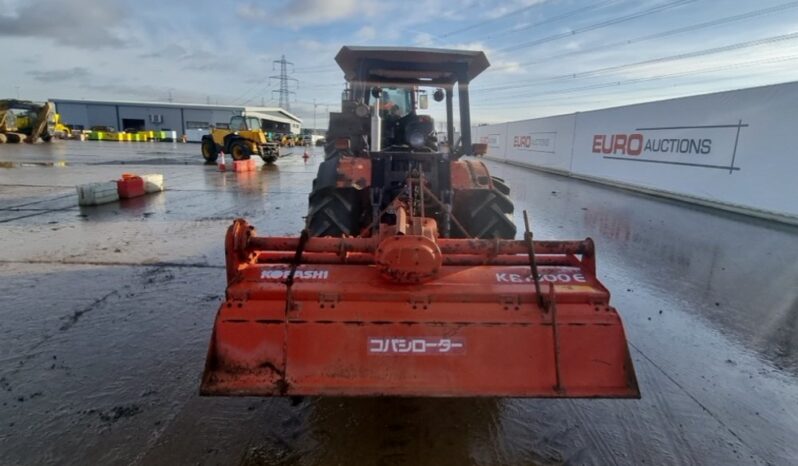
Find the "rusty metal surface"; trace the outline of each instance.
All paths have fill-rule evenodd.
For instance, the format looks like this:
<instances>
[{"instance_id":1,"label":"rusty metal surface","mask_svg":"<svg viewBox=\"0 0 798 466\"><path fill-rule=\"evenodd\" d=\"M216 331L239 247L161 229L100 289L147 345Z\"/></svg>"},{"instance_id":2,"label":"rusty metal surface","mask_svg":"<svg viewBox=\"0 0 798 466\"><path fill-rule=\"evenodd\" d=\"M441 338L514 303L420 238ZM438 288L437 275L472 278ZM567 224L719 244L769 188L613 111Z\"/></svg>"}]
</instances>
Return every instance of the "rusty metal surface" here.
<instances>
[{"instance_id":1,"label":"rusty metal surface","mask_svg":"<svg viewBox=\"0 0 798 466\"><path fill-rule=\"evenodd\" d=\"M371 184L372 167L370 159L361 157L349 157L345 156L340 158L337 167L337 171L338 177L336 183L337 187L353 187L357 189L367 189Z\"/></svg>"},{"instance_id":2,"label":"rusty metal surface","mask_svg":"<svg viewBox=\"0 0 798 466\"><path fill-rule=\"evenodd\" d=\"M459 239L439 238L437 242L443 254L459 254L478 255L486 257L509 254L526 254L528 250L525 242L520 240ZM362 253L374 253L379 243L379 237L363 238L352 238L313 237L309 239L308 243L304 249L308 252L325 252L336 251ZM594 247L590 239L584 240L551 240L535 241L534 245L536 254L593 254ZM254 251L260 250L273 251L294 251L298 244L298 237L275 237L253 236L246 242L246 247Z\"/></svg>"},{"instance_id":3,"label":"rusty metal surface","mask_svg":"<svg viewBox=\"0 0 798 466\"><path fill-rule=\"evenodd\" d=\"M437 240L434 220L410 217L403 205L395 205L396 225L382 225L379 236L368 238L309 238L305 230L298 239L260 237L244 219L235 220L226 234L228 288L214 325L200 391L203 395L285 396L300 395L333 396L484 396L598 398L640 398L640 394L620 317L609 303L609 294L595 277L591 240L534 244L527 217L525 241L451 239ZM538 269L534 249L548 253L568 267ZM483 262L477 265L443 264L442 249L456 258L475 256ZM337 265L310 266L307 255L335 257ZM543 276L550 276L545 297L540 284ZM525 267L506 267L520 257ZM264 255L273 259L266 266L261 259ZM346 261L351 251L359 261ZM489 257L496 265L483 264ZM558 306L563 313L558 322Z\"/></svg>"}]
</instances>

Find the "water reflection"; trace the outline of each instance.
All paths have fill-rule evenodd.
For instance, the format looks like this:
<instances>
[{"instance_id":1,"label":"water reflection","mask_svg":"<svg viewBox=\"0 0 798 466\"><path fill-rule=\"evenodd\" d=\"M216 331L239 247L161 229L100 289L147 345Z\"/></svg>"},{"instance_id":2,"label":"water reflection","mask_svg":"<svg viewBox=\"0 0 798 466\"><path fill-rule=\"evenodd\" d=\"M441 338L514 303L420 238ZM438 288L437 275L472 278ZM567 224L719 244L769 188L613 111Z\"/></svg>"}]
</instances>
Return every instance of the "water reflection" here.
<instances>
[{"instance_id":1,"label":"water reflection","mask_svg":"<svg viewBox=\"0 0 798 466\"><path fill-rule=\"evenodd\" d=\"M503 400L491 399L354 398L320 398L307 401L284 419L263 419L263 433L254 440L242 463L249 465L344 465L365 464L388 465L431 465L502 464L507 452L498 447L504 434L500 420Z\"/></svg>"}]
</instances>

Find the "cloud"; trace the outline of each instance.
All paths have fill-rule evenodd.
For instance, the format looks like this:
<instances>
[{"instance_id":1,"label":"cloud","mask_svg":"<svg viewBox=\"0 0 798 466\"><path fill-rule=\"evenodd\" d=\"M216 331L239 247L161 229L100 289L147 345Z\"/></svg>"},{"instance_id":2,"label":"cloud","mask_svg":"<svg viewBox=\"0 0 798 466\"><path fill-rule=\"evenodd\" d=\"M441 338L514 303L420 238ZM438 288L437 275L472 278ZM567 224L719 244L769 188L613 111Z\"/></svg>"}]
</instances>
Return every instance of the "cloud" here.
<instances>
[{"instance_id":1,"label":"cloud","mask_svg":"<svg viewBox=\"0 0 798 466\"><path fill-rule=\"evenodd\" d=\"M236 10L237 15L242 18L257 21L263 21L282 26L286 26L296 29L310 25L328 24L358 16L371 16L377 11L378 7L376 0L289 0L276 7L266 4L263 8L255 3L248 3L240 4Z\"/></svg>"},{"instance_id":2,"label":"cloud","mask_svg":"<svg viewBox=\"0 0 798 466\"><path fill-rule=\"evenodd\" d=\"M376 31L374 27L367 25L359 29L355 34L357 38L364 41L368 41L374 39L376 36Z\"/></svg>"},{"instance_id":3,"label":"cloud","mask_svg":"<svg viewBox=\"0 0 798 466\"><path fill-rule=\"evenodd\" d=\"M183 47L177 44L169 44L158 50L151 52L143 54L138 55L139 58L166 58L175 59L186 55L190 52Z\"/></svg>"},{"instance_id":4,"label":"cloud","mask_svg":"<svg viewBox=\"0 0 798 466\"><path fill-rule=\"evenodd\" d=\"M416 34L413 40L414 45L422 47L431 47L435 45L435 39L433 35L425 32L421 32Z\"/></svg>"},{"instance_id":5,"label":"cloud","mask_svg":"<svg viewBox=\"0 0 798 466\"><path fill-rule=\"evenodd\" d=\"M68 69L61 69L45 71L29 71L27 74L31 76L38 81L47 83L52 82L59 82L71 80L76 80L88 77L90 73L86 68L80 67L75 67Z\"/></svg>"},{"instance_id":6,"label":"cloud","mask_svg":"<svg viewBox=\"0 0 798 466\"><path fill-rule=\"evenodd\" d=\"M324 50L327 45L316 40L308 39L300 39L296 42L298 46L305 50L314 52Z\"/></svg>"},{"instance_id":7,"label":"cloud","mask_svg":"<svg viewBox=\"0 0 798 466\"><path fill-rule=\"evenodd\" d=\"M16 11L7 9L0 13L0 36L25 37L38 37L52 39L57 43L82 48L120 47L126 44L113 29L120 24L125 13L120 5L109 1L98 4L91 0L30 0L22 3Z\"/></svg>"}]
</instances>

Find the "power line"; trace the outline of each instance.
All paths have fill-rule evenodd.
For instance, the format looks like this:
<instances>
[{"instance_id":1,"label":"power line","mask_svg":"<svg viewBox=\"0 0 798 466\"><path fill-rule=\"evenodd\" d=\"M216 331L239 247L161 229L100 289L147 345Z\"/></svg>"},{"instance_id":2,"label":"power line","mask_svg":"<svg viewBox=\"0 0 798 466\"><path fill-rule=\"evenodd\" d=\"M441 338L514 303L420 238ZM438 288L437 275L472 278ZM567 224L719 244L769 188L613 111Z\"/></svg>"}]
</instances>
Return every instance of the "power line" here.
<instances>
[{"instance_id":1,"label":"power line","mask_svg":"<svg viewBox=\"0 0 798 466\"><path fill-rule=\"evenodd\" d=\"M315 65L317 66L302 67L293 69L296 72L312 72L333 71L341 69L336 66L322 65Z\"/></svg>"},{"instance_id":2,"label":"power line","mask_svg":"<svg viewBox=\"0 0 798 466\"><path fill-rule=\"evenodd\" d=\"M303 85L303 88L327 88L338 87L343 88L344 84L338 83L318 83L308 82L300 80L299 82Z\"/></svg>"},{"instance_id":3,"label":"power line","mask_svg":"<svg viewBox=\"0 0 798 466\"><path fill-rule=\"evenodd\" d=\"M704 49L696 51L646 60L638 62L596 69L577 73L573 73L541 78L526 82L483 88L478 91L483 92L487 92L516 89L521 88L538 86L550 81L568 80L587 77L591 77L609 72L614 72L630 68L648 65L693 58L764 45L776 42L798 39L798 32L794 32L770 37L737 43L719 47Z\"/></svg>"},{"instance_id":4,"label":"power line","mask_svg":"<svg viewBox=\"0 0 798 466\"><path fill-rule=\"evenodd\" d=\"M515 68L518 66L524 66L549 62L566 57L635 44L649 40L667 37L687 32L691 32L760 16L790 9L798 6L798 1L793 1L772 7L755 10L745 13L686 26L636 38L565 53L550 56L532 61L521 63L517 65L510 65L490 68L489 71L495 71Z\"/></svg>"},{"instance_id":5,"label":"power line","mask_svg":"<svg viewBox=\"0 0 798 466\"><path fill-rule=\"evenodd\" d=\"M246 105L250 103L252 101L259 96L263 99L263 95L269 86L270 85L268 85L258 90L260 91L256 92L250 96L247 100L241 103L241 105Z\"/></svg>"},{"instance_id":6,"label":"power line","mask_svg":"<svg viewBox=\"0 0 798 466\"><path fill-rule=\"evenodd\" d=\"M475 29L492 23L497 22L509 17L518 15L531 9L543 6L546 2L542 2L520 8L491 19L484 20L477 23L454 30L436 37L445 38Z\"/></svg>"},{"instance_id":7,"label":"power line","mask_svg":"<svg viewBox=\"0 0 798 466\"><path fill-rule=\"evenodd\" d=\"M607 27L655 14L692 3L694 3L699 0L677 0L634 13L618 17L613 18L569 31L548 36L535 40L514 45L500 49L498 51L512 51L531 47L545 43L573 36L579 34Z\"/></svg>"},{"instance_id":8,"label":"power line","mask_svg":"<svg viewBox=\"0 0 798 466\"><path fill-rule=\"evenodd\" d=\"M254 90L258 89L258 86L263 83L256 83L241 94L231 101L229 102L234 105L237 101L241 100L248 95Z\"/></svg>"},{"instance_id":9,"label":"power line","mask_svg":"<svg viewBox=\"0 0 798 466\"><path fill-rule=\"evenodd\" d=\"M681 77L692 75L736 69L759 65L779 63L798 60L798 55L789 55L787 56L775 57L702 69L690 70L682 72L660 75L642 78L638 78L622 81L617 81L551 91L547 91L545 95L559 95L612 87L619 87L621 86ZM520 108L529 106L529 101L527 103L519 102L518 96L514 96L512 101L520 105L513 105L503 104L493 99L487 104L474 103L471 107L478 108L490 108L494 107L507 108ZM538 101L534 96L529 98Z\"/></svg>"},{"instance_id":10,"label":"power line","mask_svg":"<svg viewBox=\"0 0 798 466\"><path fill-rule=\"evenodd\" d=\"M550 24L586 12L616 3L620 0L608 0L606 1L597 3L566 12L556 16L520 27L509 28L496 34L490 34L485 37L486 40L514 33L525 30L531 29L538 26Z\"/></svg>"}]
</instances>

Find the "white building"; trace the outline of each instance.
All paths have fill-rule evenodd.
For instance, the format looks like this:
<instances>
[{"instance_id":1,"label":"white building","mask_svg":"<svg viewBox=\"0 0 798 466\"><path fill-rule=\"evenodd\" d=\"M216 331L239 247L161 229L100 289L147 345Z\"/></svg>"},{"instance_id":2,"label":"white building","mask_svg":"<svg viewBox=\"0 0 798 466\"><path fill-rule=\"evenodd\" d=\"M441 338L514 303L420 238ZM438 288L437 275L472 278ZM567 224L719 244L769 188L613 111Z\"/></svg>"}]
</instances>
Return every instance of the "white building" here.
<instances>
[{"instance_id":1,"label":"white building","mask_svg":"<svg viewBox=\"0 0 798 466\"><path fill-rule=\"evenodd\" d=\"M89 129L95 126L104 126L120 130L143 130L176 131L180 134L187 134L194 130L205 133L212 127L227 127L232 116L246 114L260 117L264 122L264 132L300 134L302 120L285 110L277 107L253 107L229 105L214 105L162 102L105 101L64 99L52 98L63 123L75 129Z\"/></svg>"}]
</instances>

